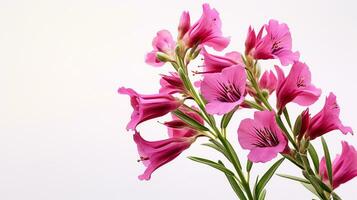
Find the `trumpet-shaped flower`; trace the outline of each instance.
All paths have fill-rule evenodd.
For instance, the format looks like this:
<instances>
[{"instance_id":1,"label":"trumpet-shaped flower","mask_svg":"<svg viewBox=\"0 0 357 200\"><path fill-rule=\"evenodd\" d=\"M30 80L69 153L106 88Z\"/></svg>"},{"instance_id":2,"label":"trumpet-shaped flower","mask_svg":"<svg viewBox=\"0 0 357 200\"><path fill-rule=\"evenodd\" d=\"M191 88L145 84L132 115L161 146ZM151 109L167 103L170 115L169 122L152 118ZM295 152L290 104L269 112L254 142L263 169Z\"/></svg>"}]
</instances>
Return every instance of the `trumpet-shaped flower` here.
<instances>
[{"instance_id":1,"label":"trumpet-shaped flower","mask_svg":"<svg viewBox=\"0 0 357 200\"><path fill-rule=\"evenodd\" d=\"M333 179L332 186L334 190L342 184L347 182L357 176L357 152L354 147L348 144L347 142L343 141L342 144L342 151L341 155L337 155L335 159L332 164L332 181ZM325 183L329 184L328 174L326 166L326 161L323 157L320 163L319 173Z\"/></svg>"},{"instance_id":2,"label":"trumpet-shaped flower","mask_svg":"<svg viewBox=\"0 0 357 200\"><path fill-rule=\"evenodd\" d=\"M127 130L131 129L132 130L136 129L136 126L142 122L155 118L162 116L174 110L180 106L181 102L176 99L168 94L161 94L145 95L139 94L132 89L122 87L118 89L118 93L123 94L129 95L132 107L134 109L131 116L131 119L127 126Z\"/></svg>"},{"instance_id":3,"label":"trumpet-shaped flower","mask_svg":"<svg viewBox=\"0 0 357 200\"><path fill-rule=\"evenodd\" d=\"M203 48L201 51L201 55L202 54L204 58L203 69L204 67L203 73L216 73L220 72L225 68L238 64L243 66L243 62L240 53L234 51L232 52L227 53L223 56L219 56L210 54Z\"/></svg>"},{"instance_id":4,"label":"trumpet-shaped flower","mask_svg":"<svg viewBox=\"0 0 357 200\"><path fill-rule=\"evenodd\" d=\"M309 129L308 129L306 137L310 138L311 140L323 135L331 131L335 130L339 130L344 134L351 133L353 132L351 128L352 127L344 126L339 118L340 109L338 103L337 105L336 96L332 93L330 93L328 97L326 99L325 104L321 111L311 118L309 125Z\"/></svg>"},{"instance_id":5,"label":"trumpet-shaped flower","mask_svg":"<svg viewBox=\"0 0 357 200\"><path fill-rule=\"evenodd\" d=\"M289 102L293 102L303 106L308 106L312 104L317 101L321 93L321 90L312 85L311 80L311 74L306 64L299 62L295 62L292 67L287 77L284 76L282 69L275 65L275 68L277 72L278 78L278 83L276 91L277 99L277 108L281 111Z\"/></svg>"},{"instance_id":6,"label":"trumpet-shaped flower","mask_svg":"<svg viewBox=\"0 0 357 200\"><path fill-rule=\"evenodd\" d=\"M186 90L183 83L178 74L179 73L174 72L170 72L170 75L161 75L162 77L160 80L160 86L161 84L160 93L174 94L175 93L185 93L186 91Z\"/></svg>"},{"instance_id":7,"label":"trumpet-shaped flower","mask_svg":"<svg viewBox=\"0 0 357 200\"><path fill-rule=\"evenodd\" d=\"M200 19L194 24L190 28L185 35L183 39L188 47L193 47L197 45L205 45L213 48L218 51L222 50L228 46L230 39L222 36L221 25L221 21L218 13L215 9L211 9L208 4L203 4L203 13Z\"/></svg>"},{"instance_id":8,"label":"trumpet-shaped flower","mask_svg":"<svg viewBox=\"0 0 357 200\"><path fill-rule=\"evenodd\" d=\"M254 119L246 119L242 120L239 126L238 131L238 138L239 142L243 149L247 149L251 151L248 155L248 159L253 162L266 162L271 160L276 157L278 153L281 153L288 148L287 145L287 140L284 134L278 126L275 120L275 113L272 111L258 111L254 113Z\"/></svg>"},{"instance_id":9,"label":"trumpet-shaped flower","mask_svg":"<svg viewBox=\"0 0 357 200\"><path fill-rule=\"evenodd\" d=\"M151 178L151 174L157 169L167 163L171 161L181 154L185 150L190 147L191 144L195 141L196 137L173 137L166 139L158 141L147 141L141 137L141 136L137 131L134 135L134 140L137 145L137 147L140 157L140 161L147 167L143 174L139 176L139 180L148 180Z\"/></svg>"},{"instance_id":10,"label":"trumpet-shaped flower","mask_svg":"<svg viewBox=\"0 0 357 200\"><path fill-rule=\"evenodd\" d=\"M260 38L254 39L249 39L248 46L250 49L254 40L256 45L252 56L256 59L279 59L282 65L286 65L291 64L299 60L299 52L292 52L292 41L290 32L288 27L285 23L279 24L279 22L275 20L270 20L268 24L264 26L267 32L267 34L263 38L259 39ZM254 34L254 32L250 31L247 38L253 38L253 36L248 36Z\"/></svg>"},{"instance_id":11,"label":"trumpet-shaped flower","mask_svg":"<svg viewBox=\"0 0 357 200\"><path fill-rule=\"evenodd\" d=\"M229 112L239 105L244 101L245 90L246 84L246 74L245 70L242 66L238 65L234 65L230 67L223 69L222 73L206 74L201 84L201 91L203 96L207 101L206 109L208 113L213 114L217 114L221 115Z\"/></svg>"},{"instance_id":12,"label":"trumpet-shaped flower","mask_svg":"<svg viewBox=\"0 0 357 200\"><path fill-rule=\"evenodd\" d=\"M168 57L172 57L174 54L176 43L173 39L173 38L170 32L166 30L162 30L157 33L157 34L155 38L153 39L152 44L153 49L151 52L147 53L145 61L146 63L157 67L161 66L165 63L163 62L157 58L157 54L160 53L166 54Z\"/></svg>"}]
</instances>

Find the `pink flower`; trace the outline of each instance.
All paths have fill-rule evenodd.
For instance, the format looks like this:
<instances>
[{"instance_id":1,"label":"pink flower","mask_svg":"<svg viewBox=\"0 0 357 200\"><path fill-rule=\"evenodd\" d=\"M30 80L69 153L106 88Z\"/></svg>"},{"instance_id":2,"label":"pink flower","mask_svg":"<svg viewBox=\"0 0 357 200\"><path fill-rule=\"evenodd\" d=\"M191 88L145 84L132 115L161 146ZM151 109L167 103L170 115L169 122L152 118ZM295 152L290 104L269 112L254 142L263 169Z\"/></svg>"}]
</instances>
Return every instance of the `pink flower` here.
<instances>
[{"instance_id":1,"label":"pink flower","mask_svg":"<svg viewBox=\"0 0 357 200\"><path fill-rule=\"evenodd\" d=\"M146 57L145 62L153 66L162 66L164 63L157 58L157 54L158 52L166 54L168 57L172 57L174 54L176 43L173 39L171 33L166 30L162 30L157 33L156 37L152 40L152 45L154 49L146 55Z\"/></svg>"},{"instance_id":2,"label":"pink flower","mask_svg":"<svg viewBox=\"0 0 357 200\"><path fill-rule=\"evenodd\" d=\"M182 39L182 38L190 28L190 17L189 12L184 11L181 16L180 21L178 28L178 39Z\"/></svg>"},{"instance_id":3,"label":"pink flower","mask_svg":"<svg viewBox=\"0 0 357 200\"><path fill-rule=\"evenodd\" d=\"M286 65L291 64L299 60L299 52L292 52L292 41L290 32L288 27L285 23L279 24L279 22L275 20L270 20L268 25L265 25L265 30L266 28L267 34L260 41L256 41L255 49L252 56L256 59L279 59L282 65ZM248 37L249 39L249 34Z\"/></svg>"},{"instance_id":4,"label":"pink flower","mask_svg":"<svg viewBox=\"0 0 357 200\"><path fill-rule=\"evenodd\" d=\"M271 160L276 157L278 153L284 152L287 148L287 140L284 134L278 126L275 120L275 113L271 111L258 111L254 113L254 119L246 119L242 120L238 129L238 138L239 142L243 149L247 149L251 151L248 155L248 159L253 162L266 162Z\"/></svg>"},{"instance_id":5,"label":"pink flower","mask_svg":"<svg viewBox=\"0 0 357 200\"><path fill-rule=\"evenodd\" d=\"M275 91L275 90L277 86L277 79L273 72L271 71L265 71L262 76L259 82L260 88L263 89L267 90L269 93L270 94Z\"/></svg>"},{"instance_id":6,"label":"pink flower","mask_svg":"<svg viewBox=\"0 0 357 200\"><path fill-rule=\"evenodd\" d=\"M131 119L127 126L127 130L131 129L132 130L136 129L137 125L144 121L162 116L173 110L177 109L181 104L181 102L177 100L169 94L161 94L145 95L139 94L132 89L122 87L118 89L118 93L125 94L130 96L131 104L134 110L131 116Z\"/></svg>"},{"instance_id":7,"label":"pink flower","mask_svg":"<svg viewBox=\"0 0 357 200\"><path fill-rule=\"evenodd\" d=\"M170 72L170 75L161 75L162 77L160 80L160 86L161 84L160 93L174 94L175 93L186 93L186 90L182 81L179 76L176 72Z\"/></svg>"},{"instance_id":8,"label":"pink flower","mask_svg":"<svg viewBox=\"0 0 357 200\"><path fill-rule=\"evenodd\" d=\"M140 161L147 167L143 174L138 177L141 180L148 180L151 178L151 174L158 168L171 161L181 154L185 150L190 147L191 144L195 141L196 137L174 137L163 140L157 141L145 141L137 131L134 135L134 140L137 145L138 150L140 157Z\"/></svg>"},{"instance_id":9,"label":"pink flower","mask_svg":"<svg viewBox=\"0 0 357 200\"><path fill-rule=\"evenodd\" d=\"M238 64L243 66L243 62L241 56L241 54L237 52L230 52L225 54L225 56L219 56L210 54L203 48L202 47L201 53L204 57L204 61L203 65L204 71L203 73L216 73L220 72L225 68Z\"/></svg>"},{"instance_id":10,"label":"pink flower","mask_svg":"<svg viewBox=\"0 0 357 200\"><path fill-rule=\"evenodd\" d=\"M352 129L350 127L344 126L339 118L340 109L338 105L336 100L336 96L332 93L330 93L328 97L326 99L325 104L321 111L311 118L309 125L310 124L307 134L307 137L311 139L311 140L316 138L317 137L324 135L324 134L334 130L340 130L343 134L352 133L353 133Z\"/></svg>"},{"instance_id":11,"label":"pink flower","mask_svg":"<svg viewBox=\"0 0 357 200\"><path fill-rule=\"evenodd\" d=\"M257 36L256 37L255 30L250 26L248 30L247 37L245 43L245 54L248 55L249 55L251 51L255 48L257 43L260 42L262 35L262 33L264 29L264 27L261 28Z\"/></svg>"},{"instance_id":12,"label":"pink flower","mask_svg":"<svg viewBox=\"0 0 357 200\"><path fill-rule=\"evenodd\" d=\"M311 74L306 64L299 62L295 62L292 67L290 72L286 78L282 70L282 69L275 65L275 68L277 72L278 78L278 83L276 91L277 97L277 107L280 113L287 103L292 102L296 103L303 106L307 106L312 104L317 101L322 91L311 84Z\"/></svg>"},{"instance_id":13,"label":"pink flower","mask_svg":"<svg viewBox=\"0 0 357 200\"><path fill-rule=\"evenodd\" d=\"M196 45L206 45L211 47L218 51L222 50L228 46L230 39L222 36L221 27L221 21L218 13L215 9L211 9L208 4L203 4L203 13L200 19L194 24L190 28L184 37L185 42L188 47L192 47Z\"/></svg>"},{"instance_id":14,"label":"pink flower","mask_svg":"<svg viewBox=\"0 0 357 200\"><path fill-rule=\"evenodd\" d=\"M173 120L168 122L163 123L168 127L169 138L170 137L190 137L198 134L197 130L193 129L188 125L176 116L177 115L172 114L172 116ZM198 110L195 106L191 107L191 109L182 106L178 109L199 123L203 125L204 125L204 121L202 117L196 112L193 110Z\"/></svg>"},{"instance_id":15,"label":"pink flower","mask_svg":"<svg viewBox=\"0 0 357 200\"><path fill-rule=\"evenodd\" d=\"M222 73L218 73L210 74L205 75L203 80L201 84L201 91L203 96L207 101L206 109L208 113L213 114L217 114L221 115L229 112L239 105L244 101L245 88L246 84L246 75L245 70L242 66L238 65L234 65L230 67L223 69Z\"/></svg>"},{"instance_id":16,"label":"pink flower","mask_svg":"<svg viewBox=\"0 0 357 200\"><path fill-rule=\"evenodd\" d=\"M357 152L354 147L348 144L347 142L343 141L342 144L342 151L341 155L337 155L335 159L332 164L332 173L333 181L332 186L334 190L342 184L347 182L357 176ZM329 183L328 174L326 166L326 162L325 158L322 158L320 165L319 173L325 183L327 184Z\"/></svg>"}]
</instances>

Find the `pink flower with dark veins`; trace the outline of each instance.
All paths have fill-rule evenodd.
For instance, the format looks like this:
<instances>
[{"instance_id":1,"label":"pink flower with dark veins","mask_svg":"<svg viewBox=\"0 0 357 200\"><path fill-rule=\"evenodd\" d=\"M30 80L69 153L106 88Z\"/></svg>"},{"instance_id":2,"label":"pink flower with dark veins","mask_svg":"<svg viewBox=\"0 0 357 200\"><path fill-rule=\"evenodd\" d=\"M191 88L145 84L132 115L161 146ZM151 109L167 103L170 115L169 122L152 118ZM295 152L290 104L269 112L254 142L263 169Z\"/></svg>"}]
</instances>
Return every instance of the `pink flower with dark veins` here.
<instances>
[{"instance_id":1,"label":"pink flower with dark veins","mask_svg":"<svg viewBox=\"0 0 357 200\"><path fill-rule=\"evenodd\" d=\"M218 13L215 9L211 9L208 4L203 4L203 13L200 19L196 23L192 25L183 38L183 39L188 47L193 47L197 45L205 45L213 48L218 51L220 51L227 47L230 41L230 39L222 36L221 25L221 21Z\"/></svg>"},{"instance_id":2,"label":"pink flower with dark veins","mask_svg":"<svg viewBox=\"0 0 357 200\"><path fill-rule=\"evenodd\" d=\"M238 138L239 142L243 149L247 149L251 151L248 155L248 159L253 162L267 162L271 160L276 157L278 153L282 153L288 149L288 145L287 140L284 134L278 126L275 120L275 113L272 111L256 111L254 114L254 119L246 119L242 120L239 126L238 131Z\"/></svg>"},{"instance_id":3,"label":"pink flower with dark veins","mask_svg":"<svg viewBox=\"0 0 357 200\"><path fill-rule=\"evenodd\" d=\"M166 54L169 57L173 57L175 53L176 42L174 41L172 36L170 32L166 30L162 30L157 33L157 34L155 38L153 39L152 44L153 49L151 52L147 53L145 60L146 63L151 65L157 67L164 65L164 62L160 61L157 57L157 54L160 53Z\"/></svg>"},{"instance_id":4,"label":"pink flower with dark veins","mask_svg":"<svg viewBox=\"0 0 357 200\"><path fill-rule=\"evenodd\" d=\"M278 84L276 89L277 101L277 107L280 113L288 102L293 102L298 104L302 106L308 106L312 104L317 101L321 94L321 90L315 87L311 82L311 73L308 68L306 64L299 62L295 62L292 67L287 77L285 77L284 73L280 67L276 66L275 67L278 77Z\"/></svg>"},{"instance_id":5,"label":"pink flower with dark veins","mask_svg":"<svg viewBox=\"0 0 357 200\"><path fill-rule=\"evenodd\" d=\"M335 189L341 185L349 181L357 176L357 152L355 148L347 143L348 142L343 141L342 144L342 153L339 155L337 155L332 164L332 185L333 189ZM329 184L328 174L326 166L326 161L324 157L323 157L320 163L319 173L323 180L326 184Z\"/></svg>"},{"instance_id":6,"label":"pink flower with dark veins","mask_svg":"<svg viewBox=\"0 0 357 200\"><path fill-rule=\"evenodd\" d=\"M201 53L203 56L204 62L202 67L204 68L203 72L198 72L201 73L216 73L220 72L225 68L230 67L234 65L240 65L244 66L241 55L239 52L235 52L235 51L227 53L223 56L219 56L210 54L204 49L206 48L202 48Z\"/></svg>"},{"instance_id":7,"label":"pink flower with dark veins","mask_svg":"<svg viewBox=\"0 0 357 200\"><path fill-rule=\"evenodd\" d=\"M234 109L244 101L245 90L246 84L246 73L244 67L237 65L233 65L232 67L226 68L220 73L206 74L201 84L201 92L204 98L207 100L206 109L209 114L216 114L221 115L229 112Z\"/></svg>"},{"instance_id":8,"label":"pink flower with dark veins","mask_svg":"<svg viewBox=\"0 0 357 200\"><path fill-rule=\"evenodd\" d=\"M161 94L145 95L139 94L132 89L122 87L118 89L118 93L123 94L129 95L132 107L134 109L131 116L131 119L127 126L127 130L132 129L130 130L135 130L137 125L145 121L165 115L170 112L178 108L182 103L180 101L168 94Z\"/></svg>"},{"instance_id":9,"label":"pink flower with dark veins","mask_svg":"<svg viewBox=\"0 0 357 200\"><path fill-rule=\"evenodd\" d=\"M188 137L172 137L167 139L156 141L145 141L137 131L134 135L134 140L137 145L137 147L140 157L140 161L147 167L143 174L138 177L141 180L150 180L152 174L155 170L176 158L178 156L185 150L189 148L192 143L196 140L196 136Z\"/></svg>"},{"instance_id":10,"label":"pink flower with dark veins","mask_svg":"<svg viewBox=\"0 0 357 200\"><path fill-rule=\"evenodd\" d=\"M306 137L312 140L325 134L334 130L340 130L343 134L352 133L353 133L351 127L345 126L342 123L339 117L340 109L338 103L337 105L336 96L332 93L330 93L328 97L326 99L325 104L321 111L311 118L307 132Z\"/></svg>"},{"instance_id":11,"label":"pink flower with dark veins","mask_svg":"<svg viewBox=\"0 0 357 200\"><path fill-rule=\"evenodd\" d=\"M253 57L256 59L279 59L282 65L287 66L285 65L293 64L294 62L299 60L299 52L292 52L292 41L290 32L288 27L285 23L279 24L279 22L275 20L269 20L269 24L265 25L265 29L267 33L264 37L260 39L256 39L255 43L255 47L253 51ZM252 31L248 34L255 34ZM247 46L251 49L252 45ZM254 41L252 38L248 41ZM248 38L253 37L248 35ZM248 42L249 44L254 42Z\"/></svg>"}]
</instances>

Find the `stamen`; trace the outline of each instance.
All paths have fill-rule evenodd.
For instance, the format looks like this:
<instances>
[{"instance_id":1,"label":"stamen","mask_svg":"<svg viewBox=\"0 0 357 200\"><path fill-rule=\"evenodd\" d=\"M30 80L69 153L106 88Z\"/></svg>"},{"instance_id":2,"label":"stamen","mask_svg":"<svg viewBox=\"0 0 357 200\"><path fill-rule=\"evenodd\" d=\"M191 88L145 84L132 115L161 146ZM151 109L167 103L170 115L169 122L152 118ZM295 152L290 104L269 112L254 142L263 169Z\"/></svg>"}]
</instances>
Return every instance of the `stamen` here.
<instances>
[{"instance_id":1,"label":"stamen","mask_svg":"<svg viewBox=\"0 0 357 200\"><path fill-rule=\"evenodd\" d=\"M228 82L229 83L224 83L218 82L218 83L220 87L218 87L219 93L219 97L217 97L217 101L218 100L222 102L234 102L238 101L241 97L241 93L237 87L233 84Z\"/></svg>"},{"instance_id":2,"label":"stamen","mask_svg":"<svg viewBox=\"0 0 357 200\"><path fill-rule=\"evenodd\" d=\"M256 139L255 143L252 144L256 146L257 147L273 147L278 145L279 143L279 141L275 133L269 128L265 127L262 129L258 129L254 127Z\"/></svg>"}]
</instances>

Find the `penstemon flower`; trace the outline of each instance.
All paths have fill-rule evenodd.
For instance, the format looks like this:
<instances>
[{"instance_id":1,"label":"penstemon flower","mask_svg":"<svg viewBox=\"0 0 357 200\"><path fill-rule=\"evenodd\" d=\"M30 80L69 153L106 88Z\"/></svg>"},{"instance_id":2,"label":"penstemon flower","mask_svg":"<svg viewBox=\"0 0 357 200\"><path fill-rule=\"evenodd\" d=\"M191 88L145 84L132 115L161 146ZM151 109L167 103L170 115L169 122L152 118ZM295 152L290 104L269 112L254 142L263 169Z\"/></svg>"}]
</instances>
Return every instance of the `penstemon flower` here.
<instances>
[{"instance_id":1,"label":"penstemon flower","mask_svg":"<svg viewBox=\"0 0 357 200\"><path fill-rule=\"evenodd\" d=\"M243 65L242 56L239 52L235 52L235 51L227 53L223 56L219 56L210 54L204 49L206 48L202 48L201 53L203 56L203 61L204 59L203 66L202 66L204 69L203 73L218 73L222 71L224 69L234 65Z\"/></svg>"},{"instance_id":2,"label":"penstemon flower","mask_svg":"<svg viewBox=\"0 0 357 200\"><path fill-rule=\"evenodd\" d=\"M351 128L343 125L340 120L339 117L340 110L339 106L336 101L336 96L332 93L330 93L328 97L326 99L325 104L321 111L309 120L309 126L306 135L311 140L321 136L331 131L335 130L339 130L344 134L351 133L353 132Z\"/></svg>"},{"instance_id":3,"label":"penstemon flower","mask_svg":"<svg viewBox=\"0 0 357 200\"><path fill-rule=\"evenodd\" d=\"M288 152L287 139L283 132L278 126L275 120L275 113L271 111L258 111L254 113L254 119L246 119L242 120L239 126L238 131L238 139L243 149L248 149L251 151L248 155L249 160L253 162L266 162L271 160L276 157L278 153L281 153L285 151Z\"/></svg>"},{"instance_id":4,"label":"penstemon flower","mask_svg":"<svg viewBox=\"0 0 357 200\"><path fill-rule=\"evenodd\" d=\"M127 126L127 129L135 130L137 125L147 120L159 117L165 115L171 111L175 110L177 108L181 105L181 102L176 99L172 96L167 94L142 95L129 88L124 88L122 87L117 91L121 94L125 94L130 96L131 104L134 110L133 110L130 121Z\"/></svg>"},{"instance_id":5,"label":"penstemon flower","mask_svg":"<svg viewBox=\"0 0 357 200\"><path fill-rule=\"evenodd\" d=\"M308 106L312 104L317 101L321 93L321 90L312 85L311 80L311 74L306 64L299 62L293 64L290 72L286 78L282 70L282 69L275 65L275 68L277 72L278 78L278 83L276 91L277 95L277 107L280 112L288 103L293 102L303 106Z\"/></svg>"},{"instance_id":6,"label":"penstemon flower","mask_svg":"<svg viewBox=\"0 0 357 200\"><path fill-rule=\"evenodd\" d=\"M152 40L152 45L154 49L146 55L145 63L146 61L146 63L156 67L160 67L160 66L164 65L164 62L160 60L161 59L157 57L158 53L162 53L162 56L166 56L169 60L173 59L175 50L176 42L174 41L170 32L166 30L162 30L158 32L156 37Z\"/></svg>"},{"instance_id":7,"label":"penstemon flower","mask_svg":"<svg viewBox=\"0 0 357 200\"><path fill-rule=\"evenodd\" d=\"M246 75L245 71L243 67L239 65L233 65L232 67L226 68L220 73L210 74L206 74L201 84L201 91L203 96L207 101L206 109L209 114L217 114L221 115L230 112L243 102L244 100L246 81Z\"/></svg>"},{"instance_id":8,"label":"penstemon flower","mask_svg":"<svg viewBox=\"0 0 357 200\"><path fill-rule=\"evenodd\" d=\"M146 63L154 66L173 65L168 75L161 75L159 93L150 95L139 94L132 89L121 87L118 92L129 96L133 111L126 129L135 131L133 137L139 151L139 159L146 167L144 173L139 176L139 180L149 180L153 172L162 166L178 157L182 152L186 150L200 137L206 141L203 145L221 153L224 159L216 161L205 158L191 156L190 159L214 168L224 173L238 199L245 200L265 200L267 191L265 187L284 160L288 161L301 172L302 177L280 174L281 177L300 182L320 200L341 200L334 190L339 186L357 176L357 153L355 148L342 141L342 152L332 163L328 146L322 135L338 129L344 134L353 132L351 128L343 125L340 119L340 108L333 93L329 94L321 111L311 117L309 109L318 101L322 91L312 84L310 71L307 65L299 59L301 53L292 51L292 38L287 24L272 19L260 28L258 34L250 25L245 41L245 49L243 55L237 51L229 51L222 56L206 52L206 46L220 52L228 46L230 39L222 35L220 14L207 4L203 4L203 13L200 19L192 25L188 10L182 13L177 30L177 42L168 30L160 30L152 42L153 49L146 57ZM158 141L149 141L143 138L136 129L139 124L152 119L161 117L171 113L172 119L161 124L167 128L168 138ZM276 73L262 66L260 60L276 59L290 71L286 76L279 66L275 66ZM240 123L229 126L232 118L243 109L254 112L254 118L242 119ZM258 176L252 182L251 177L255 163L263 163L271 166L264 172L257 172ZM243 150L235 148L231 142L228 127L237 128L238 141ZM292 101L301 110L295 120L290 116L288 107ZM313 145L320 137L324 154L321 161ZM191 62L196 59L202 62L198 65L204 69L199 71L194 69ZM242 151L249 151L247 158L242 157ZM199 78L199 82L191 80L193 75ZM281 157L271 164L276 157ZM270 97L275 95L276 99Z\"/></svg>"},{"instance_id":9,"label":"penstemon flower","mask_svg":"<svg viewBox=\"0 0 357 200\"><path fill-rule=\"evenodd\" d=\"M342 152L339 156L338 154L332 164L332 181L333 179L332 185L333 189L334 189L347 182L357 176L357 152L354 147L350 145L346 142L342 140ZM326 164L326 159L324 158L323 157L320 163L319 173L326 184L329 184L329 179Z\"/></svg>"}]
</instances>

